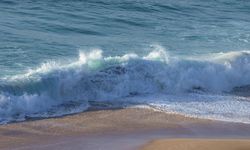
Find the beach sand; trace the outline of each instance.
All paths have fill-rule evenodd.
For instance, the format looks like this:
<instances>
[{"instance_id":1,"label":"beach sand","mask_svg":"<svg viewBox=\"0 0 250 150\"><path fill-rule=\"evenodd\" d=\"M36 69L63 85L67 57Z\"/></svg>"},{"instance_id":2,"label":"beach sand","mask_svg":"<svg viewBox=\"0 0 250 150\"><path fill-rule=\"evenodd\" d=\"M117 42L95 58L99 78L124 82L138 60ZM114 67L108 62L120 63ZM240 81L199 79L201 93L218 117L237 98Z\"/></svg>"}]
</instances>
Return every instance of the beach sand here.
<instances>
[{"instance_id":1,"label":"beach sand","mask_svg":"<svg viewBox=\"0 0 250 150\"><path fill-rule=\"evenodd\" d=\"M144 146L141 150L249 150L250 148L250 140L228 139L163 139L161 140L156 140L149 143Z\"/></svg>"},{"instance_id":2,"label":"beach sand","mask_svg":"<svg viewBox=\"0 0 250 150\"><path fill-rule=\"evenodd\" d=\"M236 145L249 146L245 144L250 135L250 125L239 123L233 123L191 118L175 114L170 114L146 108L127 108L125 109L103 110L91 111L62 117L15 123L0 126L0 149L7 150L30 150L34 149L39 150L59 149L61 150L88 149L116 150L141 149L152 149L152 145L156 150L166 144L166 146L176 143L177 145L182 143L188 145L191 141L191 145L195 145L199 148L199 143L202 145L210 145L215 141L207 140L206 139L222 139L221 145ZM229 141L222 140L230 138ZM241 140L238 138L245 138ZM163 139L161 140L154 140L156 139Z\"/></svg>"}]
</instances>

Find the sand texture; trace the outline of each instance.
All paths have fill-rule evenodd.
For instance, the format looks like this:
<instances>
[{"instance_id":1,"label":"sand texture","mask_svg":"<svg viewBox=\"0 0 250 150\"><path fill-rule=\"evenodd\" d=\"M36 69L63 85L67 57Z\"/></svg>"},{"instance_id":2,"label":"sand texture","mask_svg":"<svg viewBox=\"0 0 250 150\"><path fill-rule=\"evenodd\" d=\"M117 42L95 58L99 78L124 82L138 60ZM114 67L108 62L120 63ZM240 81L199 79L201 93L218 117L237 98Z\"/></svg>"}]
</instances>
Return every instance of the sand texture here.
<instances>
[{"instance_id":1,"label":"sand texture","mask_svg":"<svg viewBox=\"0 0 250 150\"><path fill-rule=\"evenodd\" d=\"M250 150L250 140L229 139L228 139L160 139L162 140L157 140L150 142L144 146L141 150Z\"/></svg>"},{"instance_id":2,"label":"sand texture","mask_svg":"<svg viewBox=\"0 0 250 150\"><path fill-rule=\"evenodd\" d=\"M173 114L169 114L151 109L137 108L126 108L128 109L106 110L92 111L63 117L16 123L9 124L0 126L0 149L9 150L27 150L34 149L39 150L58 149L62 150L71 149L71 150L78 149L88 150L93 149L111 150L128 149L137 149L142 145L154 139L175 138L202 138L206 137L219 138L232 137L230 138L249 137L250 133L250 125L246 124L219 122L215 121L191 118L180 115Z\"/></svg>"}]
</instances>

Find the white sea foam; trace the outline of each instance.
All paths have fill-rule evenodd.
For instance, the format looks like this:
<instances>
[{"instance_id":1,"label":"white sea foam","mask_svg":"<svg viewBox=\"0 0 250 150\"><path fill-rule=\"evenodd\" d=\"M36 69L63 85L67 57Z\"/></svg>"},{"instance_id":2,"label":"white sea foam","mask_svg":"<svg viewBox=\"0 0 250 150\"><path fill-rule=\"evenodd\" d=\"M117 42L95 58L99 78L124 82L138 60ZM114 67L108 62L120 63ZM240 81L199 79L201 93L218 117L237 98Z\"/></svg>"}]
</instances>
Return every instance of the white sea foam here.
<instances>
[{"instance_id":1,"label":"white sea foam","mask_svg":"<svg viewBox=\"0 0 250 150\"><path fill-rule=\"evenodd\" d=\"M228 95L218 95L202 94L198 94L191 93L183 95L162 95L155 98L149 98L148 102L150 106L162 111L181 114L186 116L198 118L202 118L216 120L235 122L250 123L250 112L249 108L250 106L250 98Z\"/></svg>"},{"instance_id":2,"label":"white sea foam","mask_svg":"<svg viewBox=\"0 0 250 150\"><path fill-rule=\"evenodd\" d=\"M87 53L80 51L78 60L67 64L62 64L55 62L48 62L35 69L29 70L27 73L6 78L0 82L0 118L2 122L14 121L28 117L36 116L47 117L82 111L88 108L88 101L96 101L115 100L122 99L126 97L137 97L136 102L153 105L161 109L188 114L193 116L243 122L249 122L250 112L246 111L249 104L248 99L243 101L237 97L228 95L226 97L224 93L230 93L237 87L247 87L250 83L250 51L245 51L211 54L204 56L189 57L189 56L182 57L174 55L165 51L163 47L155 46L155 49L147 55L140 57L139 55L132 53L121 56L115 56L103 57L102 51L97 49ZM155 95L177 95L151 101L145 101L143 96L148 94ZM244 109L244 111L233 112L239 109ZM200 93L191 96L190 93ZM180 99L179 95L184 95Z\"/></svg>"}]
</instances>

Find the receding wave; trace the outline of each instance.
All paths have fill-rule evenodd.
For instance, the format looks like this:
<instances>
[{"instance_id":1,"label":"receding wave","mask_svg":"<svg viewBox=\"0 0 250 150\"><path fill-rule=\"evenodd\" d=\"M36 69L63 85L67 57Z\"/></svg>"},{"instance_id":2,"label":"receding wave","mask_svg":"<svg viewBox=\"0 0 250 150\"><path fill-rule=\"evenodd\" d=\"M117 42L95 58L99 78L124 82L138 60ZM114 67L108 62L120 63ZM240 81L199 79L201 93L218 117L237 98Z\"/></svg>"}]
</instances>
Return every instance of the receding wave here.
<instances>
[{"instance_id":1,"label":"receding wave","mask_svg":"<svg viewBox=\"0 0 250 150\"><path fill-rule=\"evenodd\" d=\"M231 111L235 109L233 102L237 102L238 106L244 105L245 106L249 105L247 101L243 104L238 104L240 98L235 100L229 95L241 92L248 94L250 82L250 51L242 51L223 53L219 53L193 57L172 55L159 46L157 49L144 56L140 56L132 53L121 56L117 56L103 57L101 50L93 50L88 53L79 52L79 59L68 64L60 64L56 62L48 62L35 69L31 70L24 74L6 77L0 80L0 122L3 123L14 121L24 120L31 117L47 117L63 115L83 111L87 109L90 105L89 101L123 101L127 99L131 102L136 96L136 101L162 109L185 113L199 117L200 116L211 118L206 116L206 111L213 111L212 114L218 114L213 118L218 119L224 118L223 114L228 115L226 112L219 112L220 107L216 103L214 95L224 100L230 99L227 106L222 106L220 111L227 110ZM145 95L173 95L161 100L146 101ZM246 122L250 121L250 112L246 110L234 117L243 117L237 121ZM188 111L192 104L195 108L193 113ZM212 94L213 103L204 103L209 101ZM245 96L244 100L249 100Z\"/></svg>"}]
</instances>

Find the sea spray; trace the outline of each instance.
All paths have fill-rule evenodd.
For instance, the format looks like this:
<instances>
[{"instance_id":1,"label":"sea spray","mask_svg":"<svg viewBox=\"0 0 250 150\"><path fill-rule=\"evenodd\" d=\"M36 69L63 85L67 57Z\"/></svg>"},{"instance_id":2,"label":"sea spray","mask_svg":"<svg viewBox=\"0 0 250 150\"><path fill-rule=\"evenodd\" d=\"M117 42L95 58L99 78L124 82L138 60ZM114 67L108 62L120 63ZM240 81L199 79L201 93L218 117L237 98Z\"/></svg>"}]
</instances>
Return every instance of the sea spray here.
<instances>
[{"instance_id":1,"label":"sea spray","mask_svg":"<svg viewBox=\"0 0 250 150\"><path fill-rule=\"evenodd\" d=\"M243 87L250 84L250 52L246 51L230 52L226 53L210 54L205 57L201 56L192 57L186 56L177 56L165 51L163 47L158 46L151 52L148 55L140 56L134 53L129 53L122 56L111 56L103 57L101 49L96 49L87 53L79 50L79 59L67 64L63 64L55 62L48 62L23 74L3 78L0 83L0 114L1 122L17 121L32 117L48 117L62 115L86 110L89 105L89 101L116 101L129 97L137 97L137 103L152 104L142 99L146 95L176 95L178 96L167 97L160 101L156 99L154 103L156 107L161 101L161 106L170 105L171 110L208 118L204 113L209 110L214 114L214 118L221 119L225 113L218 113L219 109L231 111L236 108L235 104L237 98L222 96L233 91L235 87ZM179 95L188 95L191 93L196 93L184 103L178 103ZM243 111L236 117L242 117L239 121L248 120L242 116L250 115L249 111ZM228 101L228 109L224 109L222 105L217 106L223 98ZM208 105L202 110L195 112L195 106ZM194 105L192 113L184 110L192 107L189 105ZM204 98L210 95L214 95L214 99L209 100ZM169 99L177 98L175 103L170 103ZM244 100L245 106L249 103ZM200 95L205 96L199 100ZM214 106L217 109L210 109ZM217 95L221 99L216 99ZM193 100L198 103L192 103ZM239 106L244 103L240 103Z\"/></svg>"}]
</instances>

